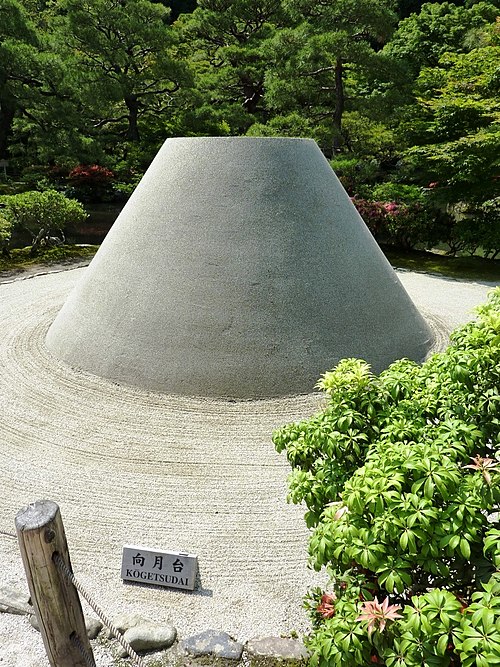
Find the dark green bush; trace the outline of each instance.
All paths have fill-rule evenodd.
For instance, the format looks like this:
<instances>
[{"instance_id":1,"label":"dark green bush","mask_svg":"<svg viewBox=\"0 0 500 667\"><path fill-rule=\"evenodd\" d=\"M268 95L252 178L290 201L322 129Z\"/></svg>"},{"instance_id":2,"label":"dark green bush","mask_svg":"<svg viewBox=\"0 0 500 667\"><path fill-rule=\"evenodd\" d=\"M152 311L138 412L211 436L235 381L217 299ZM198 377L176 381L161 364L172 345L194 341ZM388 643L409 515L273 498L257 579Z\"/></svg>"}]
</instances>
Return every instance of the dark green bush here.
<instances>
[{"instance_id":1,"label":"dark green bush","mask_svg":"<svg viewBox=\"0 0 500 667\"><path fill-rule=\"evenodd\" d=\"M380 166L377 160L373 158L370 159L353 157L336 157L329 162L347 192L352 196L363 197L367 196L370 189L380 172Z\"/></svg>"},{"instance_id":2,"label":"dark green bush","mask_svg":"<svg viewBox=\"0 0 500 667\"><path fill-rule=\"evenodd\" d=\"M8 254L8 249L10 240L12 233L12 224L7 218L0 214L0 252L3 254Z\"/></svg>"},{"instance_id":3,"label":"dark green bush","mask_svg":"<svg viewBox=\"0 0 500 667\"><path fill-rule=\"evenodd\" d=\"M290 499L307 505L306 522L314 529L310 542L311 563L317 570L326 566L331 576L331 592L313 591L307 601L315 626L307 643L312 652L312 665L350 667L372 663L396 667L463 665L467 667L500 664L500 492L499 455L500 433L500 288L495 289L487 304L478 309L478 319L453 332L449 348L420 365L405 359L396 362L376 377L366 363L348 358L322 377L318 386L328 394L328 406L316 417L283 427L273 435L277 451L285 451L293 469L290 479Z\"/></svg>"}]
</instances>

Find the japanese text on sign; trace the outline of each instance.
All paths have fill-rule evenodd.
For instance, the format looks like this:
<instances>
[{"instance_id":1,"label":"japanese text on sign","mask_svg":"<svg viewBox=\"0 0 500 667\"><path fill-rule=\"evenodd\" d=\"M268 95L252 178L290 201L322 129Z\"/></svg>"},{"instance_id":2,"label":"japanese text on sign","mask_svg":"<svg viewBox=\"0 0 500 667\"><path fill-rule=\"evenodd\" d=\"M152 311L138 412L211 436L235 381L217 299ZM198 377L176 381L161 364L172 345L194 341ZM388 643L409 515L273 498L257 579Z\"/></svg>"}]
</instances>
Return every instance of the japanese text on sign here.
<instances>
[{"instance_id":1,"label":"japanese text on sign","mask_svg":"<svg viewBox=\"0 0 500 667\"><path fill-rule=\"evenodd\" d=\"M179 588L194 591L198 566L196 555L180 552L152 550L146 547L141 547L125 545L123 551L121 575L122 579L149 584Z\"/></svg>"}]
</instances>

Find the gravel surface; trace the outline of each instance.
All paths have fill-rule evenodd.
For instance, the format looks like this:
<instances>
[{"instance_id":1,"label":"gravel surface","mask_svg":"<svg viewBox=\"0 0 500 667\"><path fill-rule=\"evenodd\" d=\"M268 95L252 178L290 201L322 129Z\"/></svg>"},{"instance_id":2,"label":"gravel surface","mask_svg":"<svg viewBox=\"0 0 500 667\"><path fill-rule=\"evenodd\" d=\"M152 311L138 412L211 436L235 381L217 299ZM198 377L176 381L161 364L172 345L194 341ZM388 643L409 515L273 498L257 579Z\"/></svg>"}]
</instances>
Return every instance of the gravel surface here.
<instances>
[{"instance_id":1,"label":"gravel surface","mask_svg":"<svg viewBox=\"0 0 500 667\"><path fill-rule=\"evenodd\" d=\"M209 628L226 631L242 641L258 636L306 631L308 624L300 602L307 588L323 578L306 569L307 533L302 517L304 509L285 504L287 462L275 453L269 436L275 426L313 414L322 403L319 394L272 400L234 402L170 396L134 390L69 368L51 357L43 343L47 329L84 268L0 285L0 453L0 531L13 531L14 516L24 504L46 497L60 504L75 574L111 617L127 610L177 627L181 638ZM198 553L202 588L192 593L122 583L119 577L122 546L126 543ZM470 318L472 307L484 301L491 283L469 283L401 271L399 277L418 307L429 317L443 343L445 331ZM47 667L40 636L24 618L0 614L0 665L7 667ZM0 534L0 582L26 587L16 541ZM98 650L98 665L111 665L109 652Z\"/></svg>"}]
</instances>

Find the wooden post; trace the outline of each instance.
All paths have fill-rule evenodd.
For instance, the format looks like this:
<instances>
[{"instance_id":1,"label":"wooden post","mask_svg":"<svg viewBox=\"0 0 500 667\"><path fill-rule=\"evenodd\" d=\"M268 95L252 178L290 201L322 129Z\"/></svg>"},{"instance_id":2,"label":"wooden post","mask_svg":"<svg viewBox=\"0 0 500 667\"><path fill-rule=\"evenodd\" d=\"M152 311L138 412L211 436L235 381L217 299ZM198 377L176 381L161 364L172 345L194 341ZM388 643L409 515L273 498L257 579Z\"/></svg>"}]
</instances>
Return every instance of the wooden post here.
<instances>
[{"instance_id":1,"label":"wooden post","mask_svg":"<svg viewBox=\"0 0 500 667\"><path fill-rule=\"evenodd\" d=\"M86 631L84 618L78 593L75 588L58 569L53 560L53 554L58 553L72 572L64 528L58 505L50 500L42 500L31 504L20 510L15 519L17 534L32 601L38 621L48 658L52 667L87 667L88 663L77 646L77 640L93 660L93 655Z\"/></svg>"}]
</instances>

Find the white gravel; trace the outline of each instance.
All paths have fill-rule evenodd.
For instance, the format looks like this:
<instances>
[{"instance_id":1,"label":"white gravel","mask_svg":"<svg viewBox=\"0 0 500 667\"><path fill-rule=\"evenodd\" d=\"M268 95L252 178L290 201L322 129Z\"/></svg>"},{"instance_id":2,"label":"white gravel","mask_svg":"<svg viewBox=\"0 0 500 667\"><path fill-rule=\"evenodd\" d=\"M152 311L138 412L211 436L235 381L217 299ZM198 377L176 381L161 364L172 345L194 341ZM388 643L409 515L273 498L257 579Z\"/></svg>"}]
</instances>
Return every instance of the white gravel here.
<instances>
[{"instance_id":1,"label":"white gravel","mask_svg":"<svg viewBox=\"0 0 500 667\"><path fill-rule=\"evenodd\" d=\"M48 498L60 504L75 574L110 616L129 610L158 621L175 624L181 638L209 628L225 630L242 642L252 637L306 631L308 622L300 605L304 592L323 578L306 569L307 533L302 517L303 509L285 503L288 467L284 458L275 454L270 436L273 427L314 413L322 400L317 394L283 399L242 402L229 402L161 395L121 386L69 368L52 358L44 347L45 332L84 268L0 285L0 530L14 532L14 517L21 507L37 499ZM127 543L198 553L202 588L193 593L125 584L119 578L122 546ZM456 281L401 271L400 278L413 300L440 328L452 328L471 317L471 308L484 301L491 284ZM0 613L0 667L47 667L40 635L23 618ZM0 534L0 582L26 587L16 541ZM108 651L97 649L98 666L113 664Z\"/></svg>"}]
</instances>

